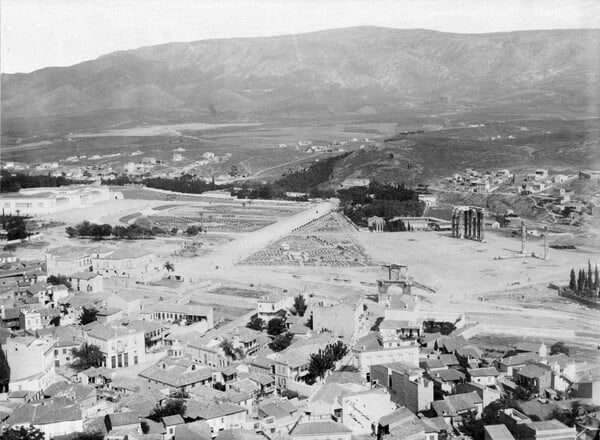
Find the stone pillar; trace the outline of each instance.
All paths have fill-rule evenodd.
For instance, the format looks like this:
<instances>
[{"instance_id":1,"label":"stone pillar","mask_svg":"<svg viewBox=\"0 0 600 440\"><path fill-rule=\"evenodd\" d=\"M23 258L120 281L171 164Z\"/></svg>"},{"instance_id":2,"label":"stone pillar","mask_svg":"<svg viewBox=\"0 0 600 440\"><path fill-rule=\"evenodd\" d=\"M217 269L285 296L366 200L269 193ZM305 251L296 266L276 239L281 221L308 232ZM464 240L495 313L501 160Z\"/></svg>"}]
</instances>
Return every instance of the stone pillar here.
<instances>
[{"instance_id":1,"label":"stone pillar","mask_svg":"<svg viewBox=\"0 0 600 440\"><path fill-rule=\"evenodd\" d=\"M544 259L545 261L548 257L548 228L546 225L544 228Z\"/></svg>"},{"instance_id":2,"label":"stone pillar","mask_svg":"<svg viewBox=\"0 0 600 440\"><path fill-rule=\"evenodd\" d=\"M481 222L480 237L481 241L485 241L485 213L482 209L481 214Z\"/></svg>"},{"instance_id":3,"label":"stone pillar","mask_svg":"<svg viewBox=\"0 0 600 440\"><path fill-rule=\"evenodd\" d=\"M526 228L524 222L521 222L521 254L525 254L526 250Z\"/></svg>"}]
</instances>

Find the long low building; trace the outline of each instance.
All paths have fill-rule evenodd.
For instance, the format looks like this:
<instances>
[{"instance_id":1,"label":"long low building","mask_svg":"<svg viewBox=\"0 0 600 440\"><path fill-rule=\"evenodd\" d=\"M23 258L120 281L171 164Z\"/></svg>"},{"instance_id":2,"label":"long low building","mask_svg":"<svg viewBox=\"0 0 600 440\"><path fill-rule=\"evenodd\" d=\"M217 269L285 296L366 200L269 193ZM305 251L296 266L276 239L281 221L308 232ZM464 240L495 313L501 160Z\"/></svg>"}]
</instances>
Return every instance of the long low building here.
<instances>
[{"instance_id":1,"label":"long low building","mask_svg":"<svg viewBox=\"0 0 600 440\"><path fill-rule=\"evenodd\" d=\"M204 322L205 320L207 327L206 331L212 329L214 325L213 318L213 308L211 307L187 304L159 304L155 305L151 313L151 319L158 321L167 321L171 322L176 321L187 321L191 323Z\"/></svg>"},{"instance_id":2,"label":"long low building","mask_svg":"<svg viewBox=\"0 0 600 440\"><path fill-rule=\"evenodd\" d=\"M40 216L88 206L105 201L123 199L122 193L110 191L108 187L104 186L90 185L68 185L70 186L32 188L22 189L17 193L10 193L3 195L0 201L0 207L6 215L10 214L15 215Z\"/></svg>"}]
</instances>

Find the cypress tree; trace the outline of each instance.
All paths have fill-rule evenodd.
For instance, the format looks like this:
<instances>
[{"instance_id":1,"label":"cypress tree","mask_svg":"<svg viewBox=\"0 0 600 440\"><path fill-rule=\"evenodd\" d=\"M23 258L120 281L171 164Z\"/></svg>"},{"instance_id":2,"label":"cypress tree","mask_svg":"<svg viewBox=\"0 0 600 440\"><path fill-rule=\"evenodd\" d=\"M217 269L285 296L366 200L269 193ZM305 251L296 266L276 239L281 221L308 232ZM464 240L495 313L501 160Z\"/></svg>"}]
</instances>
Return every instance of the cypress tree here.
<instances>
[{"instance_id":1,"label":"cypress tree","mask_svg":"<svg viewBox=\"0 0 600 440\"><path fill-rule=\"evenodd\" d=\"M586 289L587 291L591 291L593 288L593 281L591 264L589 260L588 261L588 270L586 282Z\"/></svg>"},{"instance_id":2,"label":"cypress tree","mask_svg":"<svg viewBox=\"0 0 600 440\"><path fill-rule=\"evenodd\" d=\"M8 388L10 380L10 367L8 363L4 352L4 348L0 344L0 391L8 392Z\"/></svg>"},{"instance_id":3,"label":"cypress tree","mask_svg":"<svg viewBox=\"0 0 600 440\"><path fill-rule=\"evenodd\" d=\"M577 285L577 292L580 294L582 294L584 290L585 286L585 271L580 269L578 274Z\"/></svg>"},{"instance_id":4,"label":"cypress tree","mask_svg":"<svg viewBox=\"0 0 600 440\"><path fill-rule=\"evenodd\" d=\"M594 291L597 292L600 288L600 276L599 271L597 263L595 267L594 284Z\"/></svg>"},{"instance_id":5,"label":"cypress tree","mask_svg":"<svg viewBox=\"0 0 600 440\"><path fill-rule=\"evenodd\" d=\"M570 275L569 288L571 291L575 291L577 287L577 285L576 276L573 267L570 272Z\"/></svg>"}]
</instances>

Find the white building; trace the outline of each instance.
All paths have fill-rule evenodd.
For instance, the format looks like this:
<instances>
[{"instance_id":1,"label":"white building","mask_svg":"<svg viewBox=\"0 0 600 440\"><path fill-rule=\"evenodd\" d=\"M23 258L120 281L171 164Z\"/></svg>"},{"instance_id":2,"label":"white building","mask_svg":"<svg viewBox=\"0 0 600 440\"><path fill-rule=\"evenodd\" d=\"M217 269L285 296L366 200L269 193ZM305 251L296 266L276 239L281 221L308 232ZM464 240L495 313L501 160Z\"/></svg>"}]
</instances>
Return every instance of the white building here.
<instances>
[{"instance_id":1,"label":"white building","mask_svg":"<svg viewBox=\"0 0 600 440\"><path fill-rule=\"evenodd\" d=\"M17 428L33 426L43 432L46 440L49 440L61 436L84 431L82 412L79 406L69 399L62 398L32 402L21 406L15 409L8 419L7 424L11 427Z\"/></svg>"},{"instance_id":2,"label":"white building","mask_svg":"<svg viewBox=\"0 0 600 440\"><path fill-rule=\"evenodd\" d=\"M24 337L8 338L5 347L5 351L7 360L11 370L10 384L9 385L11 390L22 390L35 392L39 392L55 382L54 354L53 350L58 340L51 338L36 338L29 336Z\"/></svg>"},{"instance_id":3,"label":"white building","mask_svg":"<svg viewBox=\"0 0 600 440\"><path fill-rule=\"evenodd\" d=\"M257 313L259 318L266 322L283 314L285 316L287 310L293 306L294 298L290 295L287 296L279 294L272 294L261 297L257 302Z\"/></svg>"},{"instance_id":4,"label":"white building","mask_svg":"<svg viewBox=\"0 0 600 440\"><path fill-rule=\"evenodd\" d=\"M143 362L145 357L145 346L144 331L130 331L114 328L107 325L96 323L92 323L85 327L86 334L85 337L87 343L98 346L103 354L103 359L102 366L109 368L123 368Z\"/></svg>"}]
</instances>

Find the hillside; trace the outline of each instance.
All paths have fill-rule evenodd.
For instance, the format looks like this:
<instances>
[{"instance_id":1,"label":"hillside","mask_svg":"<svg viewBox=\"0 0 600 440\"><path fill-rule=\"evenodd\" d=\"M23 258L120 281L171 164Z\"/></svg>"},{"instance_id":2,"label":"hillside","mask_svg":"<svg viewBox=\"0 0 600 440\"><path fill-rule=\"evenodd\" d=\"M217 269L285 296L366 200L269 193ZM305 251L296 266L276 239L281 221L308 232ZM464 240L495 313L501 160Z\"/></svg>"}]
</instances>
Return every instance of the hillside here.
<instances>
[{"instance_id":1,"label":"hillside","mask_svg":"<svg viewBox=\"0 0 600 440\"><path fill-rule=\"evenodd\" d=\"M582 116L597 113L600 100L591 90L597 90L600 60L600 30L560 30L481 34L453 34L422 30L402 30L372 27L359 27L297 35L260 38L209 40L187 43L174 43L113 53L69 67L47 68L27 74L2 74L2 133L49 129L75 131L127 122L131 124L158 121L260 120L288 118L333 118L382 114L464 112L479 108L510 114L567 112Z\"/></svg>"}]
</instances>

